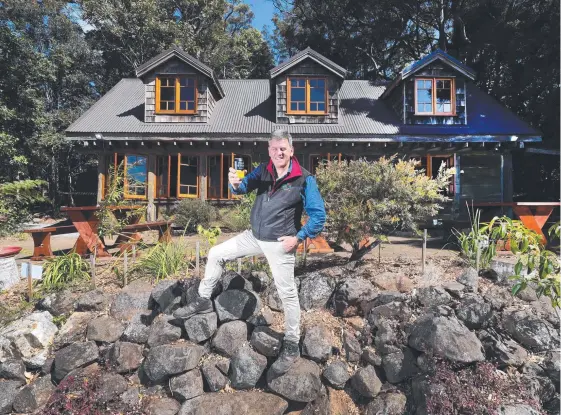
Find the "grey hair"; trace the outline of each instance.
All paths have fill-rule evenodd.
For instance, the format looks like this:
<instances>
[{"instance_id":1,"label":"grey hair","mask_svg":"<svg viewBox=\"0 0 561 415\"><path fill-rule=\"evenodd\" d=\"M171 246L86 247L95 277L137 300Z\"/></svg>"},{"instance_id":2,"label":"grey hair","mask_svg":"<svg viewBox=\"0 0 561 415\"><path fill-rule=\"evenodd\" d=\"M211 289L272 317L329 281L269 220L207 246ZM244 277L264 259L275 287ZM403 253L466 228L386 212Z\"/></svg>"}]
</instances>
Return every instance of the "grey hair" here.
<instances>
[{"instance_id":1,"label":"grey hair","mask_svg":"<svg viewBox=\"0 0 561 415\"><path fill-rule=\"evenodd\" d=\"M286 139L289 143L292 148L292 137L288 130L284 129L278 129L273 132L272 132L270 137L268 141L277 140L282 140Z\"/></svg>"}]
</instances>

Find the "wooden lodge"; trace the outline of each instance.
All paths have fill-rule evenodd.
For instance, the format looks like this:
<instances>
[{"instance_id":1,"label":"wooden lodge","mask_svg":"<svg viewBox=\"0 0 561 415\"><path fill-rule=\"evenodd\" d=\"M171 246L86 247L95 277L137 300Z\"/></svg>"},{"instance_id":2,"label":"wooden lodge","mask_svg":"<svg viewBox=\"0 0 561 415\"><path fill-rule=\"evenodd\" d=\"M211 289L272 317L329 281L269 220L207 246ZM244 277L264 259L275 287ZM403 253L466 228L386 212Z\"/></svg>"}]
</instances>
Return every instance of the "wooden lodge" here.
<instances>
[{"instance_id":1,"label":"wooden lodge","mask_svg":"<svg viewBox=\"0 0 561 415\"><path fill-rule=\"evenodd\" d=\"M512 202L512 152L524 148L525 143L541 141L541 134L475 85L475 72L441 50L434 52L404 69L391 84L378 84L367 81L346 79L345 69L309 48L302 51L271 70L269 79L234 80L217 78L209 67L177 48L171 48L135 69L137 78L124 78L67 129L67 137L80 143L84 151L98 154L98 201L103 198L108 168L123 162L126 170L125 197L148 203L149 220L153 220L181 198L200 198L219 203L234 200L227 187L227 169L241 159L248 171L254 163L268 161L267 142L269 134L277 128L287 128L293 136L296 156L303 167L313 172L322 160L375 159L383 155L397 154L402 157L419 159L427 175L436 175L439 165L455 166L456 172L446 192L452 201L442 215L454 220L465 213L465 201L492 202Z\"/></svg>"}]
</instances>

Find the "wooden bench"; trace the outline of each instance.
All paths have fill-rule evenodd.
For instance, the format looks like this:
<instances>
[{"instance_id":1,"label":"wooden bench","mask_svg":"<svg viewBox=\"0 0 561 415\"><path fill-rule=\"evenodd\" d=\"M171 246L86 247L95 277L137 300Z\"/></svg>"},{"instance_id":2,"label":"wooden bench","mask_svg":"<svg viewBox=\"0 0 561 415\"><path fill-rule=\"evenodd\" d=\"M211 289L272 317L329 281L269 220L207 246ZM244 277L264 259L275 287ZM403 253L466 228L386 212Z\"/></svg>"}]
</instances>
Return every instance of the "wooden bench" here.
<instances>
[{"instance_id":1,"label":"wooden bench","mask_svg":"<svg viewBox=\"0 0 561 415\"><path fill-rule=\"evenodd\" d=\"M40 260L54 256L53 255L51 244L51 235L59 235L77 232L75 225L66 225L64 226L56 226L24 230L25 233L31 234L34 244L33 257L32 255L31 260Z\"/></svg>"},{"instance_id":2,"label":"wooden bench","mask_svg":"<svg viewBox=\"0 0 561 415\"><path fill-rule=\"evenodd\" d=\"M121 237L123 241L120 245L120 252L123 252L132 248L132 245L136 244L141 239L139 232L154 230L157 230L159 234L158 242L167 242L171 241L171 221L154 221L152 222L140 223L128 225L123 228L121 232Z\"/></svg>"}]
</instances>

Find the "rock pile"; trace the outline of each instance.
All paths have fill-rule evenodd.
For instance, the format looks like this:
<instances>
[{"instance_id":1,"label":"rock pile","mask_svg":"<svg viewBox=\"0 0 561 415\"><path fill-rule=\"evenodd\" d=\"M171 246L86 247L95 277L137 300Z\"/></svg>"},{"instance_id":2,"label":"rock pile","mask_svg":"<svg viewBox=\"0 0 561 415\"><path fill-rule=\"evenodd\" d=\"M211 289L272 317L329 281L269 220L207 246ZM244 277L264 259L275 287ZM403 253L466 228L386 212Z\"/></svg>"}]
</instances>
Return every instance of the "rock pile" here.
<instances>
[{"instance_id":1,"label":"rock pile","mask_svg":"<svg viewBox=\"0 0 561 415\"><path fill-rule=\"evenodd\" d=\"M495 284L483 293L477 277L469 270L455 282L413 290L409 292L381 291L366 278L342 273L337 277L316 271L299 277L299 295L304 309L327 308L338 318L358 318L364 320L361 331L349 327L337 333L324 323L304 327L301 345L301 357L288 373L274 378L269 370L282 346L283 334L269 327L273 320L271 310L281 307L273 285L260 272L246 278L231 272L225 274L220 288L213 297L215 312L184 319L173 318L172 312L193 300L198 281L165 280L153 286L146 281L134 281L113 297L96 290L80 296L63 291L46 299L37 311L0 329L0 414L41 412L56 393L56 385L83 378L101 378L96 398L109 412L181 415L212 414L278 415L297 410L304 414L329 414L336 398L345 393L366 415L427 414L427 402L438 390L427 381L434 370L434 360L440 358L463 366L487 360L520 373L532 387L532 398L552 414L559 412L559 322L553 309L543 300L522 301L503 294L509 289ZM495 410L505 414L532 414L534 410L525 403L511 403ZM67 315L65 323L59 328L52 322L55 315Z\"/></svg>"}]
</instances>

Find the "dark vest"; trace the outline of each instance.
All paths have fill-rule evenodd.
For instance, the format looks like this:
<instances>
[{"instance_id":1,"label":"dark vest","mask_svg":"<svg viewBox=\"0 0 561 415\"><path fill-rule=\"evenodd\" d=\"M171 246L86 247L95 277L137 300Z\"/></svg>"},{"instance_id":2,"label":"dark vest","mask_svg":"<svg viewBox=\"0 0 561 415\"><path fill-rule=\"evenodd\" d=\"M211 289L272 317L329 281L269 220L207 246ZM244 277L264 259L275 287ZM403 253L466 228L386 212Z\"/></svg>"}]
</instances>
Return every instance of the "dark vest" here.
<instances>
[{"instance_id":1,"label":"dark vest","mask_svg":"<svg viewBox=\"0 0 561 415\"><path fill-rule=\"evenodd\" d=\"M273 172L273 166L271 161L267 164L262 164L261 179L258 186L256 199L251 212L251 223L253 235L260 241L275 241L282 236L295 236L301 227L301 218L303 210L303 195L306 179L311 174L301 167L297 160L293 157L291 173L283 179L275 182Z\"/></svg>"}]
</instances>

